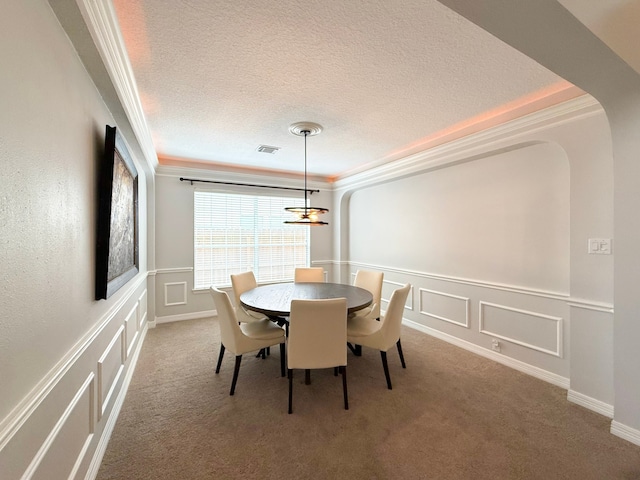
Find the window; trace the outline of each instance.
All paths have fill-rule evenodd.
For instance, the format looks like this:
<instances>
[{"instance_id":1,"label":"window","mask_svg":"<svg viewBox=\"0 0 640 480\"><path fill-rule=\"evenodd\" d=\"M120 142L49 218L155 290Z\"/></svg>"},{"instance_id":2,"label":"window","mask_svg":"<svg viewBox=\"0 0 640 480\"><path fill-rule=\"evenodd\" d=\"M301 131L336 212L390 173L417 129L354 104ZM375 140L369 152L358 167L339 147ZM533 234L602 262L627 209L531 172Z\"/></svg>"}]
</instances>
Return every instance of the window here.
<instances>
[{"instance_id":1,"label":"window","mask_svg":"<svg viewBox=\"0 0 640 480\"><path fill-rule=\"evenodd\" d=\"M194 196L194 285L196 289L230 284L230 274L252 270L258 282L288 281L293 279L295 268L307 266L309 259L309 226L287 225L283 221L291 219L291 213L284 211L285 206L303 206L304 200L288 197L257 196L195 191Z\"/></svg>"}]
</instances>

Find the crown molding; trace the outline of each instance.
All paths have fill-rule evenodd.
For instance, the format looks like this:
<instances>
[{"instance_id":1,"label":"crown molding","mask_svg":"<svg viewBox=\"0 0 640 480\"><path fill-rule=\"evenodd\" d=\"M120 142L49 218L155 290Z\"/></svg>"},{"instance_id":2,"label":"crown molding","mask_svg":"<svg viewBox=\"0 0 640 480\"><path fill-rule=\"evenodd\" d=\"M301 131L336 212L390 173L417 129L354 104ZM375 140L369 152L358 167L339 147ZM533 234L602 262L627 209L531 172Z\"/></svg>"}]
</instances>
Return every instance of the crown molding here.
<instances>
[{"instance_id":1,"label":"crown molding","mask_svg":"<svg viewBox=\"0 0 640 480\"><path fill-rule=\"evenodd\" d=\"M601 106L592 96L584 95L579 97L491 128L406 157L354 175L336 180L334 184L334 190L339 191L352 190L386 182L390 180L453 164L493 150L507 150L537 143L534 139L524 140L524 136L540 130L581 118L597 114L603 111Z\"/></svg>"},{"instance_id":2,"label":"crown molding","mask_svg":"<svg viewBox=\"0 0 640 480\"><path fill-rule=\"evenodd\" d=\"M154 173L158 165L158 160L139 97L136 82L126 50L112 2L108 0L76 0L83 18L116 92L146 161Z\"/></svg>"}]
</instances>

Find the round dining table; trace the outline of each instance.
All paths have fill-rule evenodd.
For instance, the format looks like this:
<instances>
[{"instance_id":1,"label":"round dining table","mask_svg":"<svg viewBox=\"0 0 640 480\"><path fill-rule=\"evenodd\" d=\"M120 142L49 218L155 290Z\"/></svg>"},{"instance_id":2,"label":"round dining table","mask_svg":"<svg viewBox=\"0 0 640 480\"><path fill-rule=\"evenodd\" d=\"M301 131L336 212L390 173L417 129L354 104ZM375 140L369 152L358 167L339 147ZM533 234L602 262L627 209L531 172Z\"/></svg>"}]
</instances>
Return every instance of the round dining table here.
<instances>
[{"instance_id":1,"label":"round dining table","mask_svg":"<svg viewBox=\"0 0 640 480\"><path fill-rule=\"evenodd\" d=\"M240 303L246 309L260 313L272 318L289 317L291 301L295 299L316 299L347 298L348 314L353 313L370 305L373 301L372 295L368 290L351 285L334 283L278 283L274 284L261 285L245 292L240 295Z\"/></svg>"}]
</instances>

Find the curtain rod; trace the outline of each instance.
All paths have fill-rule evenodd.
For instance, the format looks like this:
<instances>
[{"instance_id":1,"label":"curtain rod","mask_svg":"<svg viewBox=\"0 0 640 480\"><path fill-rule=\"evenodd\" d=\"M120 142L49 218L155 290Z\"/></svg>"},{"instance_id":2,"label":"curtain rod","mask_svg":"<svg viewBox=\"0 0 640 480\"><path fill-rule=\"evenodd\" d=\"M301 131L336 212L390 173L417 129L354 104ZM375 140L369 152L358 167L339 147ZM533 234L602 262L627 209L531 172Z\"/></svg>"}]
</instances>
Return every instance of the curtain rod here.
<instances>
[{"instance_id":1,"label":"curtain rod","mask_svg":"<svg viewBox=\"0 0 640 480\"><path fill-rule=\"evenodd\" d=\"M194 182L218 184L240 186L253 187L264 188L299 191L305 191L305 189L291 187L287 187L273 186L253 184L243 183L228 182L218 181L205 180L186 178L180 177L180 181L189 181L192 186ZM316 192L321 192L317 189L306 189L309 194Z\"/></svg>"}]
</instances>

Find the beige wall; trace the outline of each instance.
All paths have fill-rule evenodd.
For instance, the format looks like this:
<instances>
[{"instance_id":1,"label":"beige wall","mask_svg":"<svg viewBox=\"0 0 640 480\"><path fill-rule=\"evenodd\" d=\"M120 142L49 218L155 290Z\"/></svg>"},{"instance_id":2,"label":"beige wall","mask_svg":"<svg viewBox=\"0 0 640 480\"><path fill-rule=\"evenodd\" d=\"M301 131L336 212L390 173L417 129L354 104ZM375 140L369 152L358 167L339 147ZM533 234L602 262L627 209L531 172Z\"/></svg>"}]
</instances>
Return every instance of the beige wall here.
<instances>
[{"instance_id":1,"label":"beige wall","mask_svg":"<svg viewBox=\"0 0 640 480\"><path fill-rule=\"evenodd\" d=\"M342 280L347 280L359 267L385 271L384 298L405 281L414 285L405 310L405 318L421 330L568 389L570 399L609 416L613 415L613 255L588 255L588 238L613 238L613 164L609 126L603 109L587 96L417 156L337 183L335 202L342 216L336 242L344 263L350 265ZM501 343L500 353L491 350L493 338Z\"/></svg>"},{"instance_id":2,"label":"beige wall","mask_svg":"<svg viewBox=\"0 0 640 480\"><path fill-rule=\"evenodd\" d=\"M115 121L48 3L42 0L4 2L0 20L0 164L3 173L0 198L0 384L0 479L17 479L26 473L37 478L66 478L73 470L83 476L100 441L146 326L147 191L144 170L138 162L140 210L140 274L107 300L94 301L97 190L97 173L104 143L105 124L114 125Z\"/></svg>"}]
</instances>

